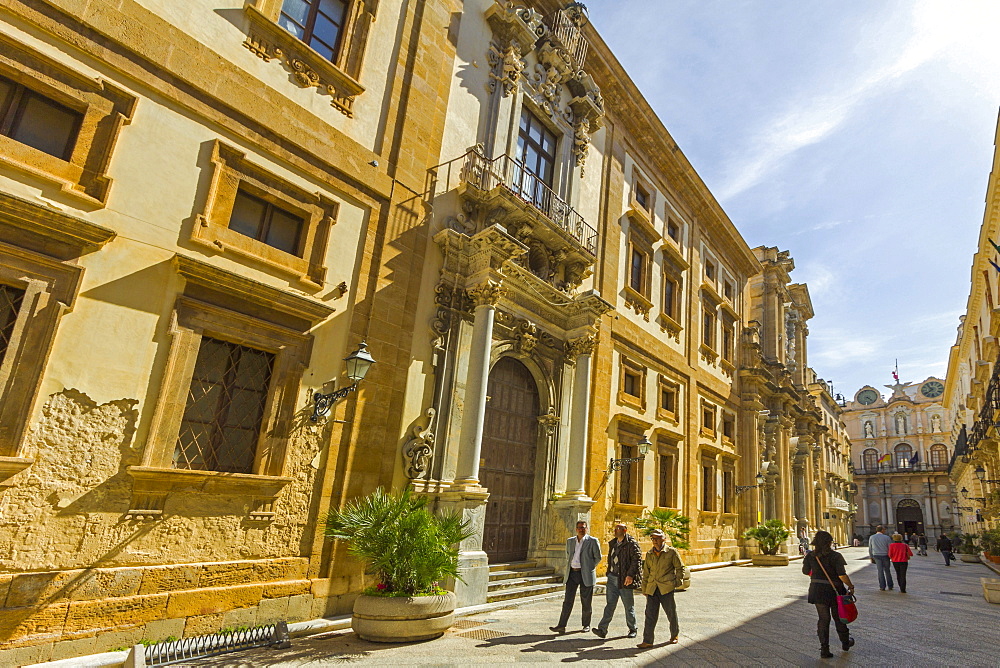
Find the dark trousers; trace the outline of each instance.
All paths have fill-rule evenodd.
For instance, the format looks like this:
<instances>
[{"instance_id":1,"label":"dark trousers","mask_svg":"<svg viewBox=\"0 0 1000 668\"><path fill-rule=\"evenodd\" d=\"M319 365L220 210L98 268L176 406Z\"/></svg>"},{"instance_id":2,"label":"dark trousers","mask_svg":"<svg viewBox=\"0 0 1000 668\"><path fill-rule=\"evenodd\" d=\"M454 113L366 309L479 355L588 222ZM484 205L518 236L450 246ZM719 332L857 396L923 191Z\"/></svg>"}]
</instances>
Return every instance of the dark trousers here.
<instances>
[{"instance_id":1,"label":"dark trousers","mask_svg":"<svg viewBox=\"0 0 1000 668\"><path fill-rule=\"evenodd\" d=\"M847 624L841 621L835 610L831 611L832 606L817 603L815 606L818 612L817 633L822 646L828 646L830 638L830 629L829 627L832 616L836 628L837 634L842 643L849 641L850 635Z\"/></svg>"},{"instance_id":2,"label":"dark trousers","mask_svg":"<svg viewBox=\"0 0 1000 668\"><path fill-rule=\"evenodd\" d=\"M901 592L906 592L906 574L908 566L908 562L893 562L893 566L896 573L899 586Z\"/></svg>"},{"instance_id":3,"label":"dark trousers","mask_svg":"<svg viewBox=\"0 0 1000 668\"><path fill-rule=\"evenodd\" d=\"M946 566L950 566L950 561L954 558L952 552L947 550L941 550L941 554L944 556Z\"/></svg>"},{"instance_id":4,"label":"dark trousers","mask_svg":"<svg viewBox=\"0 0 1000 668\"><path fill-rule=\"evenodd\" d=\"M888 555L875 555L874 558L878 574L878 580L880 589L887 588L892 589L894 585L890 566L891 562Z\"/></svg>"},{"instance_id":5,"label":"dark trousers","mask_svg":"<svg viewBox=\"0 0 1000 668\"><path fill-rule=\"evenodd\" d=\"M578 570L570 570L568 579L566 583L564 600L559 620L557 627L566 627L575 601L577 591L579 587L582 606L582 625L587 627L591 625L593 586L583 585L582 573Z\"/></svg>"},{"instance_id":6,"label":"dark trousers","mask_svg":"<svg viewBox=\"0 0 1000 668\"><path fill-rule=\"evenodd\" d=\"M679 636L679 627L673 591L666 593L659 593L658 588L655 593L646 596L644 629L643 630L643 642L651 644L654 642L654 633L661 607L666 614L669 624L671 639Z\"/></svg>"}]
</instances>

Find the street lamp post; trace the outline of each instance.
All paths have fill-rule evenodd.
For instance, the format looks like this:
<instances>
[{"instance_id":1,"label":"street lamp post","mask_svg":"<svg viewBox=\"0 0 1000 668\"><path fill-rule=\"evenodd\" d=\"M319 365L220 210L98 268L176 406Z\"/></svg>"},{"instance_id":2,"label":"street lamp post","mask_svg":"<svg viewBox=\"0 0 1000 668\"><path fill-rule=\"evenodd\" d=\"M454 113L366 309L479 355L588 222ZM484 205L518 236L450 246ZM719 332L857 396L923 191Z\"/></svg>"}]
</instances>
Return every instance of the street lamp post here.
<instances>
[{"instance_id":1,"label":"street lamp post","mask_svg":"<svg viewBox=\"0 0 1000 668\"><path fill-rule=\"evenodd\" d=\"M1000 480L996 479L985 479L986 472L983 466L979 465L975 470L975 474L980 482L984 483L995 484L1000 484Z\"/></svg>"},{"instance_id":2,"label":"street lamp post","mask_svg":"<svg viewBox=\"0 0 1000 668\"><path fill-rule=\"evenodd\" d=\"M329 393L314 392L313 397L314 405L313 412L310 418L311 422L317 422L320 417L327 415L333 405L357 389L357 385L364 379L371 366L376 362L368 350L366 344L363 340L359 345L358 349L351 353L345 360L346 374L352 384Z\"/></svg>"},{"instance_id":3,"label":"street lamp post","mask_svg":"<svg viewBox=\"0 0 1000 668\"><path fill-rule=\"evenodd\" d=\"M629 466L633 463L637 463L643 461L652 444L644 434L637 444L639 455L638 457L624 458L611 458L609 466L609 471L619 471L623 468Z\"/></svg>"},{"instance_id":4,"label":"street lamp post","mask_svg":"<svg viewBox=\"0 0 1000 668\"><path fill-rule=\"evenodd\" d=\"M735 488L737 496L747 491L752 489L756 489L760 487L765 483L765 479L762 473L758 473L755 478L757 484L751 485L737 485Z\"/></svg>"}]
</instances>

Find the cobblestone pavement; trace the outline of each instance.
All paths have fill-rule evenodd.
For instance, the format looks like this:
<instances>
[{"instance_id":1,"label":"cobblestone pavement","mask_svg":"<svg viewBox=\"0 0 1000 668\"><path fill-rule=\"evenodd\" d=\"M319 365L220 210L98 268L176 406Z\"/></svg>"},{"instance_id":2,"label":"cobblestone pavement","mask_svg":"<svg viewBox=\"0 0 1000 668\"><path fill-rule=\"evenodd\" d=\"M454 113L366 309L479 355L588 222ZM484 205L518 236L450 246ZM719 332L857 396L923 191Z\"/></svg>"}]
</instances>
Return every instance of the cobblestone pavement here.
<instances>
[{"instance_id":1,"label":"cobblestone pavement","mask_svg":"<svg viewBox=\"0 0 1000 668\"><path fill-rule=\"evenodd\" d=\"M996 575L983 565L957 562L947 569L938 553L911 559L907 594L878 590L876 574L863 547L843 550L858 592L859 619L850 626L858 644L847 654L834 645L834 659L819 660L815 610L804 598L808 583L797 560L788 567L732 567L695 573L691 589L676 596L681 628L680 644L666 647L666 621L661 614L655 648L647 650L636 649L637 640L625 638L624 615L619 607L606 641L579 629L579 606L574 610L569 633L557 637L546 628L556 622L561 599L553 599L461 618L443 638L422 643L393 645L365 642L347 631L294 640L291 650L253 650L193 662L198 666L267 666L296 667L330 666L350 663L376 665L478 666L511 663L615 663L619 665L666 664L680 666L1000 666L1000 606L988 604L982 596L979 577ZM596 622L603 607L603 594L594 600ZM644 600L637 600L636 605L641 631Z\"/></svg>"}]
</instances>

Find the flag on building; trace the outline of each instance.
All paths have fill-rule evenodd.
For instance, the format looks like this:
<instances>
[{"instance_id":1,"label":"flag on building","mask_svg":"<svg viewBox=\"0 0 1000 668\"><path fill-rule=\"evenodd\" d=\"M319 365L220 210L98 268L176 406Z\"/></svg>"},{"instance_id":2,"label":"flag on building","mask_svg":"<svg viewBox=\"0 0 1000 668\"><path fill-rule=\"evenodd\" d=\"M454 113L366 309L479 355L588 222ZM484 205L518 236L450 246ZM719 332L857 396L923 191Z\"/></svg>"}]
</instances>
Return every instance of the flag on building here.
<instances>
[{"instance_id":1,"label":"flag on building","mask_svg":"<svg viewBox=\"0 0 1000 668\"><path fill-rule=\"evenodd\" d=\"M920 458L919 456L919 452L914 452L914 453L909 459L909 464L912 466L916 466L918 463Z\"/></svg>"},{"instance_id":2,"label":"flag on building","mask_svg":"<svg viewBox=\"0 0 1000 668\"><path fill-rule=\"evenodd\" d=\"M879 464L885 463L889 463L891 458L890 454L886 453L879 458L878 461Z\"/></svg>"}]
</instances>

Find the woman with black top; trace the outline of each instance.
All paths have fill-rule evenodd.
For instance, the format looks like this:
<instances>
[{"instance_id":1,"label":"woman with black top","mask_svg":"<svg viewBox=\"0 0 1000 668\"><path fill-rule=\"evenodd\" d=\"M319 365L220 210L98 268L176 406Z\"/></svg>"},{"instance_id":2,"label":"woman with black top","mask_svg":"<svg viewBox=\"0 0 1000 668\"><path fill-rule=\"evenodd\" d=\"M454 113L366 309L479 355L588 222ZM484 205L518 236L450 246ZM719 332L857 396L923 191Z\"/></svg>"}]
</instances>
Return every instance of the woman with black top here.
<instances>
[{"instance_id":1,"label":"woman with black top","mask_svg":"<svg viewBox=\"0 0 1000 668\"><path fill-rule=\"evenodd\" d=\"M817 531L812 543L815 549L807 554L803 562L802 573L812 576L807 600L816 606L818 614L817 634L821 643L821 658L832 658L829 646L830 628L831 615L844 651L848 651L856 642L851 638L847 624L841 621L837 613L837 594L854 593L854 586L846 572L846 561L843 555L832 549L833 538L831 534L825 531ZM831 585L830 580L837 585L837 590Z\"/></svg>"}]
</instances>

